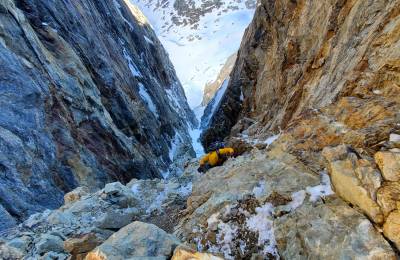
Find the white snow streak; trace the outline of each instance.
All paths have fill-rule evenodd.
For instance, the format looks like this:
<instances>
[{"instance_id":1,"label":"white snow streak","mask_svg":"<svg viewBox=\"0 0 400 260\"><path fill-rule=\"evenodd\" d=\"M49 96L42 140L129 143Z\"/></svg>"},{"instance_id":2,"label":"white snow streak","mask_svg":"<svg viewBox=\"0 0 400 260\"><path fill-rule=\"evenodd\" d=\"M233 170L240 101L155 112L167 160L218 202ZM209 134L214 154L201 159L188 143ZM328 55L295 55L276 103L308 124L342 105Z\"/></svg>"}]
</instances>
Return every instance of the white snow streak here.
<instances>
[{"instance_id":1,"label":"white snow streak","mask_svg":"<svg viewBox=\"0 0 400 260\"><path fill-rule=\"evenodd\" d=\"M221 100L225 93L229 84L229 77L226 79L225 79L221 86L216 93L214 97L211 101L212 104L211 111L205 119L204 122L205 122L204 125L206 128L210 123L210 121L217 109L219 108Z\"/></svg>"},{"instance_id":2,"label":"white snow streak","mask_svg":"<svg viewBox=\"0 0 400 260\"><path fill-rule=\"evenodd\" d=\"M135 64L134 63L131 57L128 53L124 47L123 49L123 54L125 59L127 60L129 68L131 72L134 77L143 77L142 75Z\"/></svg>"},{"instance_id":3,"label":"white snow streak","mask_svg":"<svg viewBox=\"0 0 400 260\"><path fill-rule=\"evenodd\" d=\"M159 118L159 116L157 108L149 94L146 89L142 83L139 83L139 94L141 97L146 103L150 111L158 118Z\"/></svg>"},{"instance_id":4,"label":"white snow streak","mask_svg":"<svg viewBox=\"0 0 400 260\"><path fill-rule=\"evenodd\" d=\"M133 26L123 15L120 9L121 9L121 5L119 4L117 0L113 0L113 2L116 8L118 13L125 23L127 23L130 28L131 31L133 31Z\"/></svg>"}]
</instances>

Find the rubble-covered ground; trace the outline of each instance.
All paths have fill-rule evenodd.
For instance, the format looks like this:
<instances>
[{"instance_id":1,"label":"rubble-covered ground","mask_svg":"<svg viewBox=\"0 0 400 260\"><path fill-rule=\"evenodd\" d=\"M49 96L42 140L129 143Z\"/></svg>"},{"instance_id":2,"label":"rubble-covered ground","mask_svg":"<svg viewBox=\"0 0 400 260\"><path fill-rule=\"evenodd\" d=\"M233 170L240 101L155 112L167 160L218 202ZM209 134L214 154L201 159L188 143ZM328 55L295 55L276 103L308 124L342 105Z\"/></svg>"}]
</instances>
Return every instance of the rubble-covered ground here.
<instances>
[{"instance_id":1,"label":"rubble-covered ground","mask_svg":"<svg viewBox=\"0 0 400 260\"><path fill-rule=\"evenodd\" d=\"M159 257L167 260L183 246L188 254L196 254L193 250L213 255L206 255L228 259L276 259L311 258L336 259L351 256L357 259L396 259L396 251L382 233L367 216L361 207L355 207L341 199L333 191L330 177L326 171L318 172L313 171L284 149L284 135L262 151L256 148L236 158L229 159L223 166L214 168L205 174L198 173L196 160L188 163L182 176L168 180L133 180L125 186L119 183L106 184L105 188L95 193L89 193L83 188L79 188L65 196L65 204L59 209L34 215L17 227L2 234L1 257L33 259L66 259L71 255L77 259L124 259L131 257ZM364 171L365 178L369 171Z\"/></svg>"}]
</instances>

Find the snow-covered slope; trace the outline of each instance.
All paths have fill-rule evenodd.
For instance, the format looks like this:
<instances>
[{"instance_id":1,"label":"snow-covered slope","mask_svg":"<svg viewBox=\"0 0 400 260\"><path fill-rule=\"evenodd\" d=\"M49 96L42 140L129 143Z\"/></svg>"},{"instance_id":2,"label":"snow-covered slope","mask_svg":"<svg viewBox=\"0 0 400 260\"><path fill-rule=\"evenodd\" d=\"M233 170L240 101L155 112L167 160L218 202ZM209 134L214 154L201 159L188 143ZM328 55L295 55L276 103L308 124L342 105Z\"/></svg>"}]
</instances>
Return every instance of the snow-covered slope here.
<instances>
[{"instance_id":1,"label":"snow-covered slope","mask_svg":"<svg viewBox=\"0 0 400 260\"><path fill-rule=\"evenodd\" d=\"M168 52L186 92L189 104L194 107L200 104L203 93L203 89L207 83L215 80L221 68L229 57L238 50L243 33L252 18L257 0L231 0L227 1L217 0L213 1L207 0L156 0L131 0L131 2L139 6L149 20L164 46Z\"/></svg>"}]
</instances>

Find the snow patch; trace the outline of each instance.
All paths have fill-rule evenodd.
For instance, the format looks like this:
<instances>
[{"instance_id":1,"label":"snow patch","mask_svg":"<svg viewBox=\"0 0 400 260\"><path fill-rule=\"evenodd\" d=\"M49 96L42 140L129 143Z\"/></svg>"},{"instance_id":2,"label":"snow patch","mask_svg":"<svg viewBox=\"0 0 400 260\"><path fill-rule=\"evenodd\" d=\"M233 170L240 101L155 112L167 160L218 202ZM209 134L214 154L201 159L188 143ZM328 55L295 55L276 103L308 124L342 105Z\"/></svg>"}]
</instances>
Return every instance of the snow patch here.
<instances>
[{"instance_id":1,"label":"snow patch","mask_svg":"<svg viewBox=\"0 0 400 260\"><path fill-rule=\"evenodd\" d=\"M238 227L234 225L230 225L226 223L221 222L218 224L218 228L220 232L217 235L217 241L220 246L221 246L220 250L224 255L224 257L228 259L231 258L231 253L232 255L231 249L231 245L232 241L236 238Z\"/></svg>"},{"instance_id":2,"label":"snow patch","mask_svg":"<svg viewBox=\"0 0 400 260\"><path fill-rule=\"evenodd\" d=\"M185 197L189 196L192 192L193 185L192 182L189 182L187 185L183 186L180 187L177 191L177 193L183 197Z\"/></svg>"},{"instance_id":3,"label":"snow patch","mask_svg":"<svg viewBox=\"0 0 400 260\"><path fill-rule=\"evenodd\" d=\"M279 258L279 255L276 248L276 243L273 226L273 222L271 218L274 208L271 203L267 203L261 207L256 208L256 214L250 217L246 222L246 226L253 232L257 232L259 236L258 241L258 245L263 247L263 254L270 254Z\"/></svg>"},{"instance_id":4,"label":"snow patch","mask_svg":"<svg viewBox=\"0 0 400 260\"><path fill-rule=\"evenodd\" d=\"M265 195L266 190L265 183L260 181L258 185L255 187L254 187L252 192L255 196L258 199Z\"/></svg>"},{"instance_id":5,"label":"snow patch","mask_svg":"<svg viewBox=\"0 0 400 260\"><path fill-rule=\"evenodd\" d=\"M200 125L197 127L192 127L188 125L189 133L190 136L192 141L192 145L194 150L196 154L196 158L198 158L205 154L204 148L202 144L201 143L200 138L202 131ZM193 110L193 111L199 123L201 120L201 118L204 112L205 107L199 106Z\"/></svg>"},{"instance_id":6,"label":"snow patch","mask_svg":"<svg viewBox=\"0 0 400 260\"><path fill-rule=\"evenodd\" d=\"M306 196L306 191L302 190L301 191L295 192L291 195L292 200L288 205L291 210L295 210L296 209L303 204L304 201Z\"/></svg>"},{"instance_id":7,"label":"snow patch","mask_svg":"<svg viewBox=\"0 0 400 260\"><path fill-rule=\"evenodd\" d=\"M245 134L241 134L241 139L247 143L253 145L261 144L269 146L273 143L280 137L280 132L279 134L271 136L264 140L259 140L261 139L255 138L249 137L249 136Z\"/></svg>"},{"instance_id":8,"label":"snow patch","mask_svg":"<svg viewBox=\"0 0 400 260\"><path fill-rule=\"evenodd\" d=\"M124 47L123 49L123 54L125 59L127 60L129 68L131 72L134 77L143 77L142 75L135 64L134 63L131 57L128 53Z\"/></svg>"},{"instance_id":9,"label":"snow patch","mask_svg":"<svg viewBox=\"0 0 400 260\"><path fill-rule=\"evenodd\" d=\"M398 134L391 133L389 137L389 141L395 143L400 143L400 135Z\"/></svg>"},{"instance_id":10,"label":"snow patch","mask_svg":"<svg viewBox=\"0 0 400 260\"><path fill-rule=\"evenodd\" d=\"M171 141L169 153L169 157L172 162L176 156L177 153L180 145L182 142L182 138L178 132L176 132L174 137Z\"/></svg>"},{"instance_id":11,"label":"snow patch","mask_svg":"<svg viewBox=\"0 0 400 260\"><path fill-rule=\"evenodd\" d=\"M146 103L150 111L158 118L159 118L159 116L157 108L147 90L142 83L139 83L139 94L141 97Z\"/></svg>"},{"instance_id":12,"label":"snow patch","mask_svg":"<svg viewBox=\"0 0 400 260\"><path fill-rule=\"evenodd\" d=\"M139 195L139 193L140 183L136 183L132 185L131 190L134 195Z\"/></svg>"},{"instance_id":13,"label":"snow patch","mask_svg":"<svg viewBox=\"0 0 400 260\"><path fill-rule=\"evenodd\" d=\"M151 204L146 211L146 214L150 214L154 211L162 211L162 206L164 203L168 198L170 194L175 194L180 196L181 197L185 198L189 196L192 192L192 182L190 182L185 185L178 186L180 187L178 188L174 188L172 189L168 187L168 184L165 184L165 188L155 197ZM135 184L131 189L134 194L136 195L140 195L139 190L139 188L140 184Z\"/></svg>"},{"instance_id":14,"label":"snow patch","mask_svg":"<svg viewBox=\"0 0 400 260\"><path fill-rule=\"evenodd\" d=\"M307 187L306 190L307 192L310 196L309 200L312 202L314 202L318 200L319 198L323 198L330 195L334 194L334 193L331 187L331 184L329 176L326 172L322 172L320 175L321 179L321 184L316 186L311 187Z\"/></svg>"}]
</instances>

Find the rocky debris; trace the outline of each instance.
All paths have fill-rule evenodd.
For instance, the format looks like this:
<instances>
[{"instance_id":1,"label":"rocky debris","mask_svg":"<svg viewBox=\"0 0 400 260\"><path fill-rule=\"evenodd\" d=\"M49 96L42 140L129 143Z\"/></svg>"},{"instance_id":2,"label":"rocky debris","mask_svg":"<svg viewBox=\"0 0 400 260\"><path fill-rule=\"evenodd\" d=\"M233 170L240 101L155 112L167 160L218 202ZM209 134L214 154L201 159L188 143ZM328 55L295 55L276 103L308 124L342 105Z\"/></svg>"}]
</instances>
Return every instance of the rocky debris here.
<instances>
[{"instance_id":1,"label":"rocky debris","mask_svg":"<svg viewBox=\"0 0 400 260\"><path fill-rule=\"evenodd\" d=\"M0 198L2 202L1 215L5 221L11 215L15 222L24 220L33 213L43 211L47 208L58 208L62 203L64 194L79 186L89 187L91 192L113 181L128 182L133 178L160 178L176 158L186 158L194 156L187 125L196 125L196 120L186 101L186 97L167 54L142 13L127 0L102 1L88 0L57 2L26 0L6 0L0 2L1 39L0 54L0 109L2 113L0 120ZM8 228L14 221L7 221L7 225L0 225L0 229ZM3 214L3 207L9 214ZM170 170L173 175L176 168Z\"/></svg>"},{"instance_id":2,"label":"rocky debris","mask_svg":"<svg viewBox=\"0 0 400 260\"><path fill-rule=\"evenodd\" d=\"M1 240L0 243L0 259L11 260L18 259L22 259L23 257L23 253L16 248L9 246L3 242Z\"/></svg>"},{"instance_id":3,"label":"rocky debris","mask_svg":"<svg viewBox=\"0 0 400 260\"><path fill-rule=\"evenodd\" d=\"M39 239L39 240L35 245L35 250L37 254L42 255L48 252L56 252L58 253L63 251L63 245L64 241L63 240L60 236L49 234L43 234Z\"/></svg>"},{"instance_id":4,"label":"rocky debris","mask_svg":"<svg viewBox=\"0 0 400 260\"><path fill-rule=\"evenodd\" d=\"M78 237L70 238L64 241L64 250L69 253L72 257L74 259L84 259L85 256L103 242L105 242L100 239L99 239L95 233L88 233L90 234L85 234Z\"/></svg>"},{"instance_id":5,"label":"rocky debris","mask_svg":"<svg viewBox=\"0 0 400 260\"><path fill-rule=\"evenodd\" d=\"M232 70L235 63L237 57L237 53L235 53L230 56L229 56L227 60L221 69L215 81L211 82L206 85L204 89L202 102L201 105L203 106L207 106L208 104L212 99L215 95L217 91L221 86L225 80L229 79L229 76Z\"/></svg>"},{"instance_id":6,"label":"rocky debris","mask_svg":"<svg viewBox=\"0 0 400 260\"><path fill-rule=\"evenodd\" d=\"M162 230L154 225L136 221L121 229L115 233L107 240L87 255L86 260L102 260L111 259L119 260L143 257L153 257L159 259L166 259L172 256L174 249L181 243L178 239Z\"/></svg>"},{"instance_id":7,"label":"rocky debris","mask_svg":"<svg viewBox=\"0 0 400 260\"><path fill-rule=\"evenodd\" d=\"M84 259L87 254L102 244L114 234L125 227L136 221L143 221L156 224L163 230L171 233L181 218L180 212L186 208L186 198L190 195L192 187L191 182L198 178L195 166L189 165L181 177L168 180L155 179L151 180L139 180L135 179L126 185L116 182L107 184L103 189L93 193L87 193L81 194L84 189L80 187L72 191L65 204L60 209L35 214L15 228L1 234L9 248L14 248L26 258L41 259L53 259L53 254L61 254L65 260L69 257L73 259ZM151 235L148 242L149 250L153 250L151 246ZM75 196L79 193L83 196Z\"/></svg>"},{"instance_id":8,"label":"rocky debris","mask_svg":"<svg viewBox=\"0 0 400 260\"><path fill-rule=\"evenodd\" d=\"M223 166L212 169L193 183L193 192L188 200L186 214L178 226L175 233L181 240L194 244L200 252L204 250L231 259L239 259L244 257L279 258L291 259L302 255L311 258L333 258L350 257L368 259L380 258L395 259L396 255L390 245L377 231L366 217L321 186L326 186L324 178L320 178L304 164L283 150L280 142L270 146L269 151L256 149L251 152L227 161Z\"/></svg>"},{"instance_id":9,"label":"rocky debris","mask_svg":"<svg viewBox=\"0 0 400 260\"><path fill-rule=\"evenodd\" d=\"M201 253L194 250L190 248L183 246L178 246L175 250L171 260L223 260L223 258L207 253Z\"/></svg>"},{"instance_id":10,"label":"rocky debris","mask_svg":"<svg viewBox=\"0 0 400 260\"><path fill-rule=\"evenodd\" d=\"M90 190L86 187L79 187L64 195L64 204L69 204L74 202L80 200L83 196L88 195L89 191Z\"/></svg>"},{"instance_id":11,"label":"rocky debris","mask_svg":"<svg viewBox=\"0 0 400 260\"><path fill-rule=\"evenodd\" d=\"M388 181L400 181L400 153L388 152L379 152L375 154L375 160L381 171L384 179Z\"/></svg>"},{"instance_id":12,"label":"rocky debris","mask_svg":"<svg viewBox=\"0 0 400 260\"><path fill-rule=\"evenodd\" d=\"M396 253L365 215L356 208L349 205L332 192L329 176L324 172L317 174L294 156L284 150L285 146L279 140L263 150L254 149L228 161L222 166L210 169L206 174L198 174L196 170L197 163L190 163L182 176L168 180L132 180L129 184L111 183L99 191L85 195L78 200L67 204L58 209L33 216L30 225L23 223L13 232L4 236L8 248L13 248L25 258L39 259L59 254L62 259L123 259L139 257L151 257L181 259L261 259L294 258L300 255L312 258L342 258L351 257L363 259L396 259ZM383 182L376 193L377 206L385 205L385 223L382 227L383 234L395 244L397 243L397 222L396 186L391 182ZM324 154L334 162L342 160L354 160L354 171L360 173L354 177L361 183L371 184L365 173L371 174L370 165L357 160L367 160L351 155L357 152L341 146L336 148L327 148ZM49 255L37 247L51 249ZM180 245L186 243L189 248Z\"/></svg>"}]
</instances>

